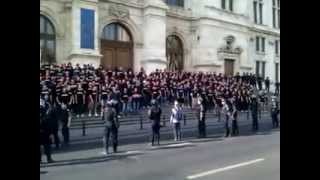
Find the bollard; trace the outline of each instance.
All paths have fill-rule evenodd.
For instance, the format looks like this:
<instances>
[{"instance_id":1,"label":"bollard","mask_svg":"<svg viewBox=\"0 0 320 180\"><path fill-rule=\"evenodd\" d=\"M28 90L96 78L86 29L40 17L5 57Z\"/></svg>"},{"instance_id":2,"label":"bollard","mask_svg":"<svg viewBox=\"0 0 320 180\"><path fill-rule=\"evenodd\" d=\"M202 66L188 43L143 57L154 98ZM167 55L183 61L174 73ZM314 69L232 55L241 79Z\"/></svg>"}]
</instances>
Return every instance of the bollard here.
<instances>
[{"instance_id":1,"label":"bollard","mask_svg":"<svg viewBox=\"0 0 320 180\"><path fill-rule=\"evenodd\" d=\"M82 136L86 136L85 122L85 120L82 120Z\"/></svg>"},{"instance_id":2,"label":"bollard","mask_svg":"<svg viewBox=\"0 0 320 180\"><path fill-rule=\"evenodd\" d=\"M143 128L143 120L141 114L140 116L140 130L144 129Z\"/></svg>"},{"instance_id":3,"label":"bollard","mask_svg":"<svg viewBox=\"0 0 320 180\"><path fill-rule=\"evenodd\" d=\"M186 124L186 115L184 115L184 127Z\"/></svg>"}]
</instances>

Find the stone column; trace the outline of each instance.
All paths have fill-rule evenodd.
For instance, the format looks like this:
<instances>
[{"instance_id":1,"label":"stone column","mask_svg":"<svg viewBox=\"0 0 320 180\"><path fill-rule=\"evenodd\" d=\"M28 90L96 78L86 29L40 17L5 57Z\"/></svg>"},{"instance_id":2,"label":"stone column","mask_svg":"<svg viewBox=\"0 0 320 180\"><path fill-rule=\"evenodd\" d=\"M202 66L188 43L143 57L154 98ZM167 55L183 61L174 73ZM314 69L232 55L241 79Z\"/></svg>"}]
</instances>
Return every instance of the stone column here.
<instances>
[{"instance_id":1,"label":"stone column","mask_svg":"<svg viewBox=\"0 0 320 180\"><path fill-rule=\"evenodd\" d=\"M73 0L72 3L72 21L71 25L72 33L71 31L72 37L72 49L69 58L70 61L73 65L78 64L82 65L83 64L91 64L97 68L100 64L100 56L101 58L100 51L98 45L99 36L98 31L98 0ZM94 49L82 49L80 45L81 41L81 8L84 8L89 9L94 11Z\"/></svg>"},{"instance_id":2,"label":"stone column","mask_svg":"<svg viewBox=\"0 0 320 180\"><path fill-rule=\"evenodd\" d=\"M168 9L167 5L160 0L146 0L144 6L144 22L143 27L144 35L143 40L144 48L143 46L141 65L146 71L148 73L157 69L163 69L167 67L166 52L166 10Z\"/></svg>"}]
</instances>

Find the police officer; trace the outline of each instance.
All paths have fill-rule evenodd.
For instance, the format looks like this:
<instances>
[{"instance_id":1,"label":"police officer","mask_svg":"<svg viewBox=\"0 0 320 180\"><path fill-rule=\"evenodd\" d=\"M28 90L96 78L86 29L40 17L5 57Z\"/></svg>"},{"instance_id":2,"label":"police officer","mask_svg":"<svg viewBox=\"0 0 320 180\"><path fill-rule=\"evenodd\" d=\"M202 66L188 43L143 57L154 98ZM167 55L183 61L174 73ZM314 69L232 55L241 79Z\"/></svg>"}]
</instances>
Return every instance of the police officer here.
<instances>
[{"instance_id":1,"label":"police officer","mask_svg":"<svg viewBox=\"0 0 320 180\"><path fill-rule=\"evenodd\" d=\"M62 133L64 140L64 145L68 146L69 144L69 129L71 121L71 113L69 109L66 107L68 106L63 103L61 106L60 118L62 125Z\"/></svg>"},{"instance_id":2,"label":"police officer","mask_svg":"<svg viewBox=\"0 0 320 180\"><path fill-rule=\"evenodd\" d=\"M271 113L273 128L278 128L279 126L278 116L279 112L279 103L277 101L275 96L272 96L271 103L272 103L271 106Z\"/></svg>"},{"instance_id":3,"label":"police officer","mask_svg":"<svg viewBox=\"0 0 320 180\"><path fill-rule=\"evenodd\" d=\"M154 98L151 102L151 107L148 112L149 118L151 122L152 134L151 144L153 147L155 138L156 136L157 142L158 146L159 145L160 137L160 120L162 111L160 107L159 107L157 102Z\"/></svg>"},{"instance_id":4,"label":"police officer","mask_svg":"<svg viewBox=\"0 0 320 180\"><path fill-rule=\"evenodd\" d=\"M115 108L113 106L112 101L108 101L107 104L106 108L105 108L103 113L102 120L104 120L105 124L105 128L104 143L105 150L103 153L104 155L109 154L108 148L109 146L109 141L110 135L111 135L113 147L113 152L115 153L117 152L117 148L118 134L119 122Z\"/></svg>"},{"instance_id":5,"label":"police officer","mask_svg":"<svg viewBox=\"0 0 320 180\"><path fill-rule=\"evenodd\" d=\"M198 104L199 106L197 114L198 116L198 126L199 138L205 138L206 136L206 126L205 122L206 114L206 108L203 100L200 96L198 99Z\"/></svg>"},{"instance_id":6,"label":"police officer","mask_svg":"<svg viewBox=\"0 0 320 180\"><path fill-rule=\"evenodd\" d=\"M41 101L40 99L40 163L42 163L42 153L41 146L42 144L44 148L44 152L47 158L47 162L50 163L54 162L51 157L51 144L50 135L51 131L50 125L48 120L51 109L50 104L42 99Z\"/></svg>"},{"instance_id":7,"label":"police officer","mask_svg":"<svg viewBox=\"0 0 320 180\"><path fill-rule=\"evenodd\" d=\"M252 130L255 131L253 132L258 131L258 105L259 107L257 98L254 94L252 97L251 103L251 107L250 110L251 108L252 118Z\"/></svg>"}]
</instances>

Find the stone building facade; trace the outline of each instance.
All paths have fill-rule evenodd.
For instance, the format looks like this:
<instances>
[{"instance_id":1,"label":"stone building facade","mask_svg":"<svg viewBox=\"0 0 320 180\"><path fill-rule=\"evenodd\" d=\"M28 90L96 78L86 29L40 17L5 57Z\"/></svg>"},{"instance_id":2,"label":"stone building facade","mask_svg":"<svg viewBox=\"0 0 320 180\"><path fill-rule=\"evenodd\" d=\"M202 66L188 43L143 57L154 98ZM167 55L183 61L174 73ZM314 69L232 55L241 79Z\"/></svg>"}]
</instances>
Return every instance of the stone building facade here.
<instances>
[{"instance_id":1,"label":"stone building facade","mask_svg":"<svg viewBox=\"0 0 320 180\"><path fill-rule=\"evenodd\" d=\"M45 63L49 62L53 63L92 64L96 66L112 67L119 66L137 71L142 67L148 72L158 69L170 68L191 71L212 71L230 74L249 72L270 78L273 82L280 79L280 0L40 0L40 62Z\"/></svg>"}]
</instances>

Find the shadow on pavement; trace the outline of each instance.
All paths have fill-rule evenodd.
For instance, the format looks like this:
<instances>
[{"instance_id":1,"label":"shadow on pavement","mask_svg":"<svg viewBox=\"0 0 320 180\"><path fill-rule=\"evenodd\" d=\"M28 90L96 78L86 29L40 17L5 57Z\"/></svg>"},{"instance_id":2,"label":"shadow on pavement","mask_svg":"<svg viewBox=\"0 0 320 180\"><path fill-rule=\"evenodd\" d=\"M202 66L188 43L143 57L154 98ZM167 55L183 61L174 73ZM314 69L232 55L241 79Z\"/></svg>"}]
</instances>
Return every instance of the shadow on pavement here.
<instances>
[{"instance_id":1,"label":"shadow on pavement","mask_svg":"<svg viewBox=\"0 0 320 180\"><path fill-rule=\"evenodd\" d=\"M40 171L40 174L47 174L49 172L47 171Z\"/></svg>"},{"instance_id":2,"label":"shadow on pavement","mask_svg":"<svg viewBox=\"0 0 320 180\"><path fill-rule=\"evenodd\" d=\"M142 152L139 152L127 154L121 154L124 152L120 152L116 154L111 154L106 156L102 155L93 157L85 158L72 159L68 160L55 161L54 163L48 164L43 164L39 166L42 168L58 166L63 166L78 165L89 164L100 163L109 161L114 160L119 160L129 158L127 157L143 154Z\"/></svg>"}]
</instances>

